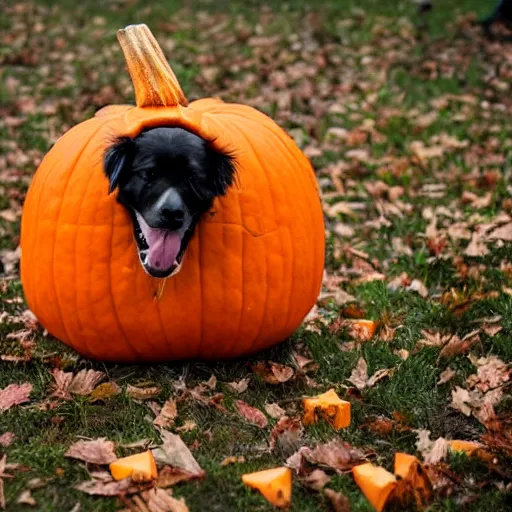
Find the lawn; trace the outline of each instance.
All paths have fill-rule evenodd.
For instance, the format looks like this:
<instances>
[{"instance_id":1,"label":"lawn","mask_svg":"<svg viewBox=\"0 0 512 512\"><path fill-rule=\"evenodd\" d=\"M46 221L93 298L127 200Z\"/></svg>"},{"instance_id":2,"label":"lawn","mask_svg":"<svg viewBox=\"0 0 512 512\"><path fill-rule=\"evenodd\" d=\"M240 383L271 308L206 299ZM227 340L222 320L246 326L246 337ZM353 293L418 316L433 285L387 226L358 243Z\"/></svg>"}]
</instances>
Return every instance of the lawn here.
<instances>
[{"instance_id":1,"label":"lawn","mask_svg":"<svg viewBox=\"0 0 512 512\"><path fill-rule=\"evenodd\" d=\"M350 468L365 459L392 471L395 452L413 453L421 460L432 489L396 507L402 511L429 504L429 510L499 511L512 506L512 408L510 366L512 355L512 48L504 28L496 27L496 39L488 42L473 21L491 12L494 2L473 0L435 2L432 12L420 14L413 2L376 0L259 2L110 0L8 2L0 21L0 300L0 453L7 465L0 473L0 509L53 511L186 510L184 504L162 508L145 504L138 493L100 496L75 488L105 467L64 455L77 440L107 438L119 457L162 444L163 435L153 422L164 404L177 409L176 417L165 420L163 429L179 435L204 471L203 479L187 479L171 487L174 498L183 498L190 511L266 511L274 507L241 483L242 474L282 465L298 450L321 450L326 443L335 460L313 456L294 476L291 511L349 511L366 511L373 510L351 476ZM27 311L19 276L19 228L24 195L42 156L63 133L105 105L133 102L133 91L115 35L117 29L144 21L159 41L189 99L211 96L251 105L270 115L290 134L313 163L322 194L327 241L325 278L318 303L296 335L269 351L244 360L133 366L90 362L46 334ZM325 421L301 427L302 398L333 389L352 406L351 426L338 431ZM108 385L70 393L58 381L64 371L81 377L91 369ZM472 457L448 449L448 439L482 443ZM236 407L240 400L259 410L257 426ZM1 390L13 384L20 403L10 406ZM322 489L308 476L314 468L330 479ZM368 330L360 320L372 320Z\"/></svg>"}]
</instances>

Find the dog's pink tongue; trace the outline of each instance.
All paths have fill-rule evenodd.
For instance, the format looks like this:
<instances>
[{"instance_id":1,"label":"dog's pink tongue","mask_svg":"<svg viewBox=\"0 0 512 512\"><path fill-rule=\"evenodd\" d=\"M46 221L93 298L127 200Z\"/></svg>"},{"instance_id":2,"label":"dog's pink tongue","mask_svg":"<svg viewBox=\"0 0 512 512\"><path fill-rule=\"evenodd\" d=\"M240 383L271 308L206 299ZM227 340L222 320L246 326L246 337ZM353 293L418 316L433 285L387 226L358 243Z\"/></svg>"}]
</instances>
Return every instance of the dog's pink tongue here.
<instances>
[{"instance_id":1,"label":"dog's pink tongue","mask_svg":"<svg viewBox=\"0 0 512 512\"><path fill-rule=\"evenodd\" d=\"M159 231L158 235L150 238L152 238L151 244L148 239L149 252L148 253L147 262L151 268L164 270L168 269L173 265L180 250L181 244L181 240L180 236L172 232L165 232L162 230L155 230L153 231Z\"/></svg>"},{"instance_id":2,"label":"dog's pink tongue","mask_svg":"<svg viewBox=\"0 0 512 512\"><path fill-rule=\"evenodd\" d=\"M165 270L169 269L174 263L179 253L181 246L181 238L177 233L162 229L151 228L145 221L141 215L137 212L137 218L149 248L146 263L154 269Z\"/></svg>"}]
</instances>

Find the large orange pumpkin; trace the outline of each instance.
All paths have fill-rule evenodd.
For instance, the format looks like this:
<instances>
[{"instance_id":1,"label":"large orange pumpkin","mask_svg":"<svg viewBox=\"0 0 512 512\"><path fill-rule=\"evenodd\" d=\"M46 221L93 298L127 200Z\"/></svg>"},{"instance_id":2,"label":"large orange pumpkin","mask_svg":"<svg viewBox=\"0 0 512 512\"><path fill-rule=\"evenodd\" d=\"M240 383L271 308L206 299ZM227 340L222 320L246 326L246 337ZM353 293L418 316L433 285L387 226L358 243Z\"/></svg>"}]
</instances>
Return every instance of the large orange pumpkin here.
<instances>
[{"instance_id":1,"label":"large orange pumpkin","mask_svg":"<svg viewBox=\"0 0 512 512\"><path fill-rule=\"evenodd\" d=\"M251 107L206 98L188 104L158 45L144 24L121 29L118 35L135 88L137 106L109 106L65 134L47 154L35 175L24 205L21 236L21 277L28 305L49 332L84 355L101 360L148 361L194 358L227 358L252 353L288 338L297 328L315 302L321 284L324 256L324 226L317 185L310 163L287 134L269 118ZM135 136L148 127L179 126L209 141L216 151L235 153L237 181L200 222L185 255L180 272L164 281L147 276L139 262L129 215L109 192L102 165L104 151L116 136Z\"/></svg>"}]
</instances>

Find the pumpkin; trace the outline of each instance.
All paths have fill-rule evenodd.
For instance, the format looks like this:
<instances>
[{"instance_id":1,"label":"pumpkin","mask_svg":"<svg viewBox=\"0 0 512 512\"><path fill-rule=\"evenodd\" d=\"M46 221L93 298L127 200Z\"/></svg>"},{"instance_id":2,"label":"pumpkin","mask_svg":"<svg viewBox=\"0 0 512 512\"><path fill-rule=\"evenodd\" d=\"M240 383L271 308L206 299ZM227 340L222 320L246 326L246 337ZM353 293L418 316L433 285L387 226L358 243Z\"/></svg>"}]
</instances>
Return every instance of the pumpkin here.
<instances>
[{"instance_id":1,"label":"pumpkin","mask_svg":"<svg viewBox=\"0 0 512 512\"><path fill-rule=\"evenodd\" d=\"M291 469L284 467L279 467L243 475L242 478L243 483L252 488L259 490L261 493L269 502L278 507L285 507L289 506L291 502L292 484L292 478Z\"/></svg>"},{"instance_id":2,"label":"pumpkin","mask_svg":"<svg viewBox=\"0 0 512 512\"><path fill-rule=\"evenodd\" d=\"M157 475L157 469L155 460L152 451L147 449L147 451L118 459L109 465L110 472L115 480L120 480L131 477L133 481L140 482L150 481L156 479Z\"/></svg>"},{"instance_id":3,"label":"pumpkin","mask_svg":"<svg viewBox=\"0 0 512 512\"><path fill-rule=\"evenodd\" d=\"M21 228L21 278L28 305L48 332L90 358L119 361L156 361L192 358L229 358L253 353L284 340L296 330L316 300L321 285L324 257L324 226L318 188L311 165L292 139L266 115L248 106L228 104L215 99L201 99L188 104L178 82L147 26L138 24L117 32L134 86L137 106L107 106L63 135L44 158L27 193ZM146 129L161 126L181 127L205 139L217 151L235 154L236 184L215 201L212 211L203 216L187 249L180 272L164 281L148 276L139 262L129 213L108 192L109 185L102 166L103 154L116 136L136 136Z\"/></svg>"},{"instance_id":4,"label":"pumpkin","mask_svg":"<svg viewBox=\"0 0 512 512\"><path fill-rule=\"evenodd\" d=\"M303 401L304 414L303 419L303 424L308 425L316 423L319 415L323 416L336 430L350 426L351 410L351 406L350 402L344 401L339 398L334 389L328 391L315 397L309 398L305 398Z\"/></svg>"},{"instance_id":5,"label":"pumpkin","mask_svg":"<svg viewBox=\"0 0 512 512\"><path fill-rule=\"evenodd\" d=\"M366 463L354 467L352 471L355 481L360 488L367 499L376 510L380 512L384 509L389 496L396 486L396 477L385 469L370 463Z\"/></svg>"}]
</instances>

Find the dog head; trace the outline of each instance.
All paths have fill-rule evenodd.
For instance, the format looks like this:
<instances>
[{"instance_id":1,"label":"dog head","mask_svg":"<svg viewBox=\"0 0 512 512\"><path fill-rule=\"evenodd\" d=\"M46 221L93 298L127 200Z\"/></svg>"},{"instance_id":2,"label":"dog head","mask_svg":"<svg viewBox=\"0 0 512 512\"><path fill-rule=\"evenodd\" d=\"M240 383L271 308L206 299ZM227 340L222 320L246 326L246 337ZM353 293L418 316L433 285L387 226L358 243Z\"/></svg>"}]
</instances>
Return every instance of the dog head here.
<instances>
[{"instance_id":1,"label":"dog head","mask_svg":"<svg viewBox=\"0 0 512 512\"><path fill-rule=\"evenodd\" d=\"M134 138L123 137L117 140L105 153L104 168L110 184L109 193L118 190L117 201L129 210L132 220L139 257L144 270L152 276L162 278L176 273L179 269L186 249L201 215L211 208L215 197L225 194L234 181L235 168L231 157L215 151L201 138L181 128L160 127L148 130Z\"/></svg>"}]
</instances>

